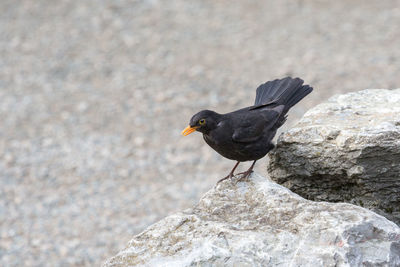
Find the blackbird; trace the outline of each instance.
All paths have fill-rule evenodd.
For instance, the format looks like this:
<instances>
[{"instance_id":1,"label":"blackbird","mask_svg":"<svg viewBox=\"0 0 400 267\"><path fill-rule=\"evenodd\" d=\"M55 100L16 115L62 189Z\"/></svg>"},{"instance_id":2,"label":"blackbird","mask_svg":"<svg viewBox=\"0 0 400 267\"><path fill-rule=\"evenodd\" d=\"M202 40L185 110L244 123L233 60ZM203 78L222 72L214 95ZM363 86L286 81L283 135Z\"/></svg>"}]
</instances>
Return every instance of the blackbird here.
<instances>
[{"instance_id":1,"label":"blackbird","mask_svg":"<svg viewBox=\"0 0 400 267\"><path fill-rule=\"evenodd\" d=\"M220 114L210 110L204 110L199 112L192 117L188 127L181 132L185 136L195 131L201 132L206 143L222 156L237 162L231 172L225 177L219 180L218 183L228 178L233 177L235 170L240 162L249 161L254 161L249 169L242 173L242 177L239 180L246 178L250 175L257 160L265 156L275 145L271 142L280 126L282 126L286 120L289 109L314 90L308 85L303 85L303 79L287 77L286 78L273 80L260 85L256 91L255 105L224 114Z\"/></svg>"}]
</instances>

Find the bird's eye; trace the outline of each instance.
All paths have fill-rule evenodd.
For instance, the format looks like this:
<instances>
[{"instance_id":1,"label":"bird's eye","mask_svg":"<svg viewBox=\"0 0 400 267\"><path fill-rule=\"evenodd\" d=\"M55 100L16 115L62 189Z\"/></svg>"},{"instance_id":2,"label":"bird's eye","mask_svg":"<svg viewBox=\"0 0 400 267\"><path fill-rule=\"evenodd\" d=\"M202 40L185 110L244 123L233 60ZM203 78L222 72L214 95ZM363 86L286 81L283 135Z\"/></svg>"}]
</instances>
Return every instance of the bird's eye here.
<instances>
[{"instance_id":1,"label":"bird's eye","mask_svg":"<svg viewBox=\"0 0 400 267\"><path fill-rule=\"evenodd\" d=\"M204 125L205 123L205 119L200 119L199 122L200 125Z\"/></svg>"}]
</instances>

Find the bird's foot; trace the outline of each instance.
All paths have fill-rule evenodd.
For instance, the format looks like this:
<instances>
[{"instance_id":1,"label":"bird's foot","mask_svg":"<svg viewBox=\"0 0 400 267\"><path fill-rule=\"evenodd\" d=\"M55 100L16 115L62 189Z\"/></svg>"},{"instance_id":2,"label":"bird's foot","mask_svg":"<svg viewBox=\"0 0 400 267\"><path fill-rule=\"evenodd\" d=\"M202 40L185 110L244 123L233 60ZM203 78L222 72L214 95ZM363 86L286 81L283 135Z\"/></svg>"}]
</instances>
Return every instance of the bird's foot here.
<instances>
[{"instance_id":1,"label":"bird's foot","mask_svg":"<svg viewBox=\"0 0 400 267\"><path fill-rule=\"evenodd\" d=\"M229 175L219 180L217 183L218 184L223 181L225 180L233 177L233 174L229 174Z\"/></svg>"},{"instance_id":2,"label":"bird's foot","mask_svg":"<svg viewBox=\"0 0 400 267\"><path fill-rule=\"evenodd\" d=\"M238 174L238 175L242 175L237 181L236 183L238 183L238 182L248 178L253 171L253 168L257 160L254 160L254 161L248 170L244 172Z\"/></svg>"},{"instance_id":3,"label":"bird's foot","mask_svg":"<svg viewBox=\"0 0 400 267\"><path fill-rule=\"evenodd\" d=\"M246 179L250 176L253 171L254 170L250 170L236 174L239 175L243 175L236 181L238 182Z\"/></svg>"},{"instance_id":4,"label":"bird's foot","mask_svg":"<svg viewBox=\"0 0 400 267\"><path fill-rule=\"evenodd\" d=\"M237 167L238 166L240 162L238 161L235 165L234 167L228 175L228 176L225 177L219 180L217 183L218 184L223 181L227 179L232 178L234 176L234 172Z\"/></svg>"}]
</instances>

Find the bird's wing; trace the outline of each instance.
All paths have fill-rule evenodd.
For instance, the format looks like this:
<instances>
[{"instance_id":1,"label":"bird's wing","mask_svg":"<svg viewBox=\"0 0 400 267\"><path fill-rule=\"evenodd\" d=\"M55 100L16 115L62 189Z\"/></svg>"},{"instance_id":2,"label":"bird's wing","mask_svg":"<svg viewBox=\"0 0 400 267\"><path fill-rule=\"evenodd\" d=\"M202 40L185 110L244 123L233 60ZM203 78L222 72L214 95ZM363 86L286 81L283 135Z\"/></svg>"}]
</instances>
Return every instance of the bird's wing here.
<instances>
[{"instance_id":1,"label":"bird's wing","mask_svg":"<svg viewBox=\"0 0 400 267\"><path fill-rule=\"evenodd\" d=\"M259 112L255 113L249 113L249 115L242 119L239 126L234 130L232 137L233 141L238 142L244 143L253 142L257 140L263 136L265 130L272 128L276 124L279 119L283 109L283 106L279 106L273 109L263 110Z\"/></svg>"}]
</instances>

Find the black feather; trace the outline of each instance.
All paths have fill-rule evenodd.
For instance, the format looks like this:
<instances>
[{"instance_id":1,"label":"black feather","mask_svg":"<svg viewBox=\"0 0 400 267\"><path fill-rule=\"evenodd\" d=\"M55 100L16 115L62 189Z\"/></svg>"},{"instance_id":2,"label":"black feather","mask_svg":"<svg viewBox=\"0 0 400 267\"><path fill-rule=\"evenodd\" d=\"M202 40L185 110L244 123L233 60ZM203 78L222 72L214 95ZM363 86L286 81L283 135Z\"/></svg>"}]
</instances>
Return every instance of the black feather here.
<instances>
[{"instance_id":1,"label":"black feather","mask_svg":"<svg viewBox=\"0 0 400 267\"><path fill-rule=\"evenodd\" d=\"M278 79L264 83L258 87L256 93L256 97L254 106L249 109L251 110L261 108L265 106L272 105L284 105L286 112L303 98L311 92L314 89L308 85L303 85L303 79L287 77L282 79Z\"/></svg>"}]
</instances>

